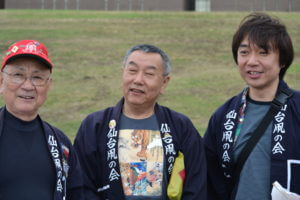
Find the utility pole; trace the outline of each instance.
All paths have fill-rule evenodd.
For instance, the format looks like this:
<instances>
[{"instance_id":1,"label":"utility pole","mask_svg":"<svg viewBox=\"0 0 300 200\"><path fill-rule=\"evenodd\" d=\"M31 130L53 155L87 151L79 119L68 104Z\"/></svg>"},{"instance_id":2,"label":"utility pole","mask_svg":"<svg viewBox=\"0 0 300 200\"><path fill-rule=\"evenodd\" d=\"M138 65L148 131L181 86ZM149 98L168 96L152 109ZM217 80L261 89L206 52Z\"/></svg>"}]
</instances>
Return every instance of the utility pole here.
<instances>
[{"instance_id":1,"label":"utility pole","mask_svg":"<svg viewBox=\"0 0 300 200\"><path fill-rule=\"evenodd\" d=\"M117 0L117 9L119 12L120 8L120 0Z\"/></svg>"},{"instance_id":2,"label":"utility pole","mask_svg":"<svg viewBox=\"0 0 300 200\"><path fill-rule=\"evenodd\" d=\"M76 9L79 10L80 6L80 0L76 0Z\"/></svg>"},{"instance_id":3,"label":"utility pole","mask_svg":"<svg viewBox=\"0 0 300 200\"><path fill-rule=\"evenodd\" d=\"M263 11L266 11L266 0L263 0Z\"/></svg>"},{"instance_id":4,"label":"utility pole","mask_svg":"<svg viewBox=\"0 0 300 200\"><path fill-rule=\"evenodd\" d=\"M129 0L129 9L131 12L132 8L132 0Z\"/></svg>"},{"instance_id":5,"label":"utility pole","mask_svg":"<svg viewBox=\"0 0 300 200\"><path fill-rule=\"evenodd\" d=\"M254 0L252 0L251 5L250 11L254 11Z\"/></svg>"},{"instance_id":6,"label":"utility pole","mask_svg":"<svg viewBox=\"0 0 300 200\"><path fill-rule=\"evenodd\" d=\"M107 12L108 8L108 0L105 0L105 9Z\"/></svg>"},{"instance_id":7,"label":"utility pole","mask_svg":"<svg viewBox=\"0 0 300 200\"><path fill-rule=\"evenodd\" d=\"M145 10L144 9L144 0L140 0L141 6L141 11Z\"/></svg>"},{"instance_id":8,"label":"utility pole","mask_svg":"<svg viewBox=\"0 0 300 200\"><path fill-rule=\"evenodd\" d=\"M235 0L234 5L235 3L234 7L235 9L233 10L238 11L238 4L237 6L238 2L239 1Z\"/></svg>"},{"instance_id":9,"label":"utility pole","mask_svg":"<svg viewBox=\"0 0 300 200\"><path fill-rule=\"evenodd\" d=\"M67 10L68 8L68 0L65 0L65 8L63 9Z\"/></svg>"},{"instance_id":10,"label":"utility pole","mask_svg":"<svg viewBox=\"0 0 300 200\"><path fill-rule=\"evenodd\" d=\"M41 9L42 9L46 8L44 6L45 0L41 0Z\"/></svg>"}]
</instances>

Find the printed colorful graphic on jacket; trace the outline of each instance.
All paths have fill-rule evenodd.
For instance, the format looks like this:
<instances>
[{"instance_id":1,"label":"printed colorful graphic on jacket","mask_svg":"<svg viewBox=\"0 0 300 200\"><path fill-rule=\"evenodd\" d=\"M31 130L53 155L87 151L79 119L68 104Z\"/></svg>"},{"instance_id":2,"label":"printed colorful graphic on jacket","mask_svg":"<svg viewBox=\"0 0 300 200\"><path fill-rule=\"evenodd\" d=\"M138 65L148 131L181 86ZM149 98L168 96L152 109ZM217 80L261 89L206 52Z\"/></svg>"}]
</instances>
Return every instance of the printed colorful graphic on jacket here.
<instances>
[{"instance_id":1,"label":"printed colorful graphic on jacket","mask_svg":"<svg viewBox=\"0 0 300 200\"><path fill-rule=\"evenodd\" d=\"M119 158L122 181L124 192L126 196L160 196L162 191L163 169L163 151L162 142L159 131L145 130L130 130L120 130L119 143Z\"/></svg>"}]
</instances>

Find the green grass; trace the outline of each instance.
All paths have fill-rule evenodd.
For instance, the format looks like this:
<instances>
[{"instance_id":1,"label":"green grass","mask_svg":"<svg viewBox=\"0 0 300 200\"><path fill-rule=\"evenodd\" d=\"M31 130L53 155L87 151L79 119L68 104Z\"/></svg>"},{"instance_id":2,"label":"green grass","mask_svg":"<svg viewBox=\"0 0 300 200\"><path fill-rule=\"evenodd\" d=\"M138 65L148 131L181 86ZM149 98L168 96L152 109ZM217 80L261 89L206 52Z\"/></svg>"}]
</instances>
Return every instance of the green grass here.
<instances>
[{"instance_id":1,"label":"green grass","mask_svg":"<svg viewBox=\"0 0 300 200\"><path fill-rule=\"evenodd\" d=\"M210 115L227 99L241 90L244 86L231 56L231 39L242 18L249 13L231 12L217 12L207 13L185 12L116 12L94 11L36 10L0 10L0 47L1 57L10 44L18 40L27 39L36 39L45 44L55 65L53 72L53 85L46 103L40 110L41 117L61 129L73 140L82 119L90 113L114 105L122 95L120 76L122 59L129 47L141 43L149 43L159 46L169 54L173 66L172 78L164 95L160 97L159 102L190 117L201 134L205 131ZM300 13L274 13L269 13L278 16L286 25L293 40L295 49L295 60L287 74L286 79L290 86L300 90Z\"/></svg>"}]
</instances>

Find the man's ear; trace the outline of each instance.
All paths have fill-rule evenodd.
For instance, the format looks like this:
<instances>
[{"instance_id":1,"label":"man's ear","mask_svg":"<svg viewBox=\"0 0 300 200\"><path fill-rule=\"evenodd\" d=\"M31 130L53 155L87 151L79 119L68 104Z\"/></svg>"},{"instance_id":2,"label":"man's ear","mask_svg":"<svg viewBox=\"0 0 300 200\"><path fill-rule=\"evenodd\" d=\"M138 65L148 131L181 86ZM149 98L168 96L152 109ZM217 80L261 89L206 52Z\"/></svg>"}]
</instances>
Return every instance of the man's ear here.
<instances>
[{"instance_id":1,"label":"man's ear","mask_svg":"<svg viewBox=\"0 0 300 200\"><path fill-rule=\"evenodd\" d=\"M49 83L49 90L52 89L52 81L53 83L52 77L47 81L49 81L48 85Z\"/></svg>"},{"instance_id":2,"label":"man's ear","mask_svg":"<svg viewBox=\"0 0 300 200\"><path fill-rule=\"evenodd\" d=\"M163 94L165 89L167 86L171 78L170 76L164 76L163 79L163 84L160 91L160 94Z\"/></svg>"},{"instance_id":3,"label":"man's ear","mask_svg":"<svg viewBox=\"0 0 300 200\"><path fill-rule=\"evenodd\" d=\"M0 94L2 94L3 88L3 74L4 73L0 72Z\"/></svg>"},{"instance_id":4,"label":"man's ear","mask_svg":"<svg viewBox=\"0 0 300 200\"><path fill-rule=\"evenodd\" d=\"M47 81L45 85L44 86L45 90L46 88L48 93L52 88L52 77L50 77Z\"/></svg>"}]
</instances>

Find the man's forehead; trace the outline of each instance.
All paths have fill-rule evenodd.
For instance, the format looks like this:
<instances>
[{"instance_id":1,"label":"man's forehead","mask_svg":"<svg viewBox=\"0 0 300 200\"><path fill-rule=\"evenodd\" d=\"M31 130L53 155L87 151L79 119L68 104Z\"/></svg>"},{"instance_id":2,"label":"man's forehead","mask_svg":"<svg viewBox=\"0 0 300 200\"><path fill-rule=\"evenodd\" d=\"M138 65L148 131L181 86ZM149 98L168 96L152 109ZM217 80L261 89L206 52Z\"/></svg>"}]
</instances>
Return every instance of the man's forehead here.
<instances>
[{"instance_id":1,"label":"man's forehead","mask_svg":"<svg viewBox=\"0 0 300 200\"><path fill-rule=\"evenodd\" d=\"M19 70L24 71L28 69L28 66L20 64L12 63L10 63L6 65L5 68L5 69L12 70Z\"/></svg>"},{"instance_id":2,"label":"man's forehead","mask_svg":"<svg viewBox=\"0 0 300 200\"><path fill-rule=\"evenodd\" d=\"M142 62L147 64L148 66L152 66L152 68L156 68L163 64L163 61L159 53L148 52L144 52L139 50L132 52L128 58L127 63L127 64L136 65L137 65Z\"/></svg>"},{"instance_id":3,"label":"man's forehead","mask_svg":"<svg viewBox=\"0 0 300 200\"><path fill-rule=\"evenodd\" d=\"M253 42L248 41L250 40L248 39L250 38L246 37L242 40L241 41L239 46L250 46L250 42L252 45Z\"/></svg>"},{"instance_id":4,"label":"man's forehead","mask_svg":"<svg viewBox=\"0 0 300 200\"><path fill-rule=\"evenodd\" d=\"M157 70L159 67L155 65L147 65L146 64L145 69L151 69L149 70L153 69L151 70ZM129 67L138 67L139 65L139 64L132 60L133 61L129 61L128 64Z\"/></svg>"},{"instance_id":5,"label":"man's forehead","mask_svg":"<svg viewBox=\"0 0 300 200\"><path fill-rule=\"evenodd\" d=\"M267 41L264 41L263 44L259 44L259 42L258 41L254 41L250 39L247 37L245 37L241 42L239 46L241 48L246 47L251 48L255 48L262 49L260 48L266 49L264 48L271 50L276 50L276 48L274 48L274 45L271 40Z\"/></svg>"}]
</instances>

